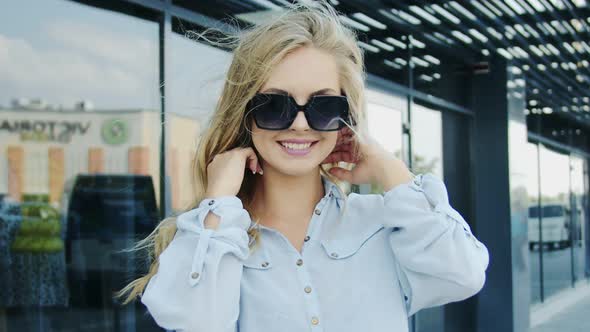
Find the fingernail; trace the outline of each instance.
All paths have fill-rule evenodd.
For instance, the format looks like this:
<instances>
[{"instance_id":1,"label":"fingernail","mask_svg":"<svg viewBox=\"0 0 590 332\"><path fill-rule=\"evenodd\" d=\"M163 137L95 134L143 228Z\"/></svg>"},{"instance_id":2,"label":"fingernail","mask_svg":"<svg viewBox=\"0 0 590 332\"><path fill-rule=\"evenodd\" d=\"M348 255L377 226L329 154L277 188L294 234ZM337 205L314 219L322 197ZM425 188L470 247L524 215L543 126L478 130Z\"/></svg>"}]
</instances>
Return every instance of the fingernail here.
<instances>
[{"instance_id":1,"label":"fingernail","mask_svg":"<svg viewBox=\"0 0 590 332\"><path fill-rule=\"evenodd\" d=\"M259 175L263 175L263 171L261 168L259 173L261 174Z\"/></svg>"}]
</instances>

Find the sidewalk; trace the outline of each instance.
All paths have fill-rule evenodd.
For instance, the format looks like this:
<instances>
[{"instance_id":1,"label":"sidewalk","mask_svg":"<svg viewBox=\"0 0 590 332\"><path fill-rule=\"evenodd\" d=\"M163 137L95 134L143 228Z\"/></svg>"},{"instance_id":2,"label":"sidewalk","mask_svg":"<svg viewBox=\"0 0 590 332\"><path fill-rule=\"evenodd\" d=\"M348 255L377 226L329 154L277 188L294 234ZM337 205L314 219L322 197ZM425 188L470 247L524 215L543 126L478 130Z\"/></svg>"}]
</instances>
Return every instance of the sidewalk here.
<instances>
[{"instance_id":1,"label":"sidewalk","mask_svg":"<svg viewBox=\"0 0 590 332\"><path fill-rule=\"evenodd\" d=\"M590 331L590 296L587 296L568 307L564 310L556 314L549 320L535 327L530 329L530 332L586 332Z\"/></svg>"}]
</instances>

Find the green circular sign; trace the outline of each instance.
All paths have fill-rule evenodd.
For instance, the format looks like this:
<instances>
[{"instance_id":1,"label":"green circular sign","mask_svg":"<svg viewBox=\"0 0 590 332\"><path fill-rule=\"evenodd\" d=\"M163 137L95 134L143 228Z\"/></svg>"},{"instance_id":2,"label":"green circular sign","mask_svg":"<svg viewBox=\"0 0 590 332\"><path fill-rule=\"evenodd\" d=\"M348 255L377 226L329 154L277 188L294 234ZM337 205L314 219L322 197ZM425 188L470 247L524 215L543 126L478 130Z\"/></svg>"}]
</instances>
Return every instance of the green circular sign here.
<instances>
[{"instance_id":1,"label":"green circular sign","mask_svg":"<svg viewBox=\"0 0 590 332\"><path fill-rule=\"evenodd\" d=\"M122 144L126 142L128 138L128 127L126 122L120 119L109 119L104 122L102 126L102 138L107 144L116 145Z\"/></svg>"}]
</instances>

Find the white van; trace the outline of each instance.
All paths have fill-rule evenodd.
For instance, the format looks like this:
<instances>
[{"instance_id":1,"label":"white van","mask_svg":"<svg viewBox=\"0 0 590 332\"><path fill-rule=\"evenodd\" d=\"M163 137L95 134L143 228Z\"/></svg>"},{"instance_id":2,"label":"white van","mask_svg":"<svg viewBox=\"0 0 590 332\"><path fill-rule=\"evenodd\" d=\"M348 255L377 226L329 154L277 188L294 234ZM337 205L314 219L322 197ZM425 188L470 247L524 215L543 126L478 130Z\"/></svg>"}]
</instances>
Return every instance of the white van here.
<instances>
[{"instance_id":1,"label":"white van","mask_svg":"<svg viewBox=\"0 0 590 332\"><path fill-rule=\"evenodd\" d=\"M550 204L542 206L542 238L543 244L548 244L550 249L554 249L563 248L569 245L570 240L569 223L569 209L560 204ZM538 206L529 206L528 225L528 230L529 248L532 250L535 246L539 244L539 211Z\"/></svg>"}]
</instances>

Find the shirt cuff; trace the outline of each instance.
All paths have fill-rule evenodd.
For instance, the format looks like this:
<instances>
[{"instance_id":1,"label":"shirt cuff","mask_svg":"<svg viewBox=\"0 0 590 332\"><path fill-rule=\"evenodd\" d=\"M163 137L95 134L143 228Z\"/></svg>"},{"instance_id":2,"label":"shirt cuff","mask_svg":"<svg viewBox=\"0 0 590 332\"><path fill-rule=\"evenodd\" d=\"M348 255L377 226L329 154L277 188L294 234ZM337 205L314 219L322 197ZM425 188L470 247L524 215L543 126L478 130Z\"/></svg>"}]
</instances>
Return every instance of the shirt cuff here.
<instances>
[{"instance_id":1,"label":"shirt cuff","mask_svg":"<svg viewBox=\"0 0 590 332\"><path fill-rule=\"evenodd\" d=\"M430 173L414 175L414 178L406 183L400 184L384 193L385 206L394 206L398 203L403 202L410 202L421 207L425 210L440 213L448 216L456 222L460 224L468 235L471 236L472 232L470 227L461 215L449 205L448 193L444 182L437 177Z\"/></svg>"},{"instance_id":2,"label":"shirt cuff","mask_svg":"<svg viewBox=\"0 0 590 332\"><path fill-rule=\"evenodd\" d=\"M205 262L211 239L218 239L230 244L231 250L239 259L245 259L248 254L248 247L249 239L246 231L250 227L251 219L247 211L243 209L242 201L235 196L224 196L215 198L206 198L199 203L198 207L182 214L178 216L177 223L178 229L188 231L199 234L199 240L194 254L188 279L190 285L194 287L199 283L204 272ZM216 230L204 228L204 220L210 211L220 217L220 223Z\"/></svg>"},{"instance_id":3,"label":"shirt cuff","mask_svg":"<svg viewBox=\"0 0 590 332\"><path fill-rule=\"evenodd\" d=\"M227 228L239 228L244 230L248 230L251 223L251 219L247 211L243 207L241 200L235 196L224 196L220 197L203 199L195 209L188 211L178 216L178 228L186 230L200 232L200 229L205 229L204 220L210 211L220 217L220 221L217 230L221 230Z\"/></svg>"}]
</instances>

